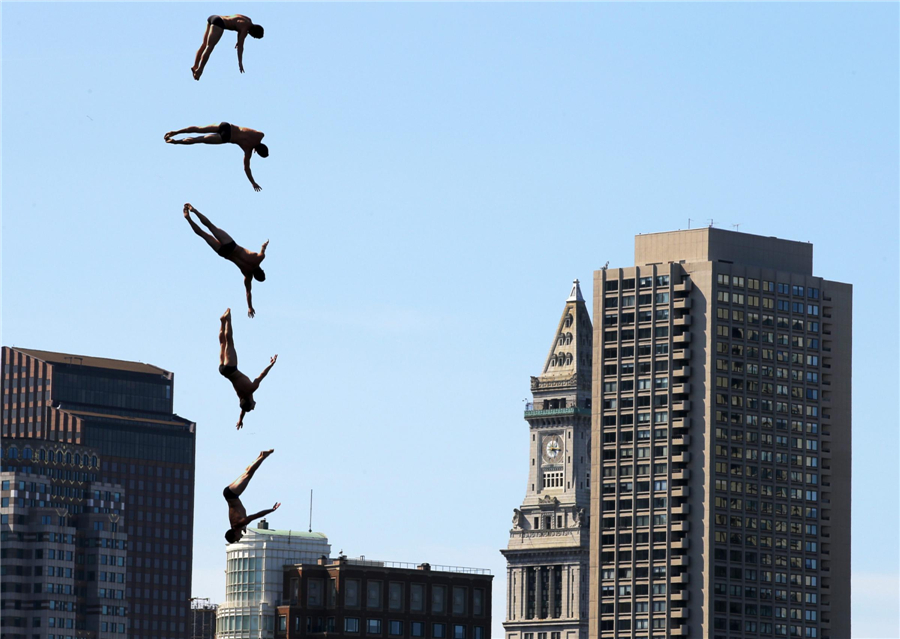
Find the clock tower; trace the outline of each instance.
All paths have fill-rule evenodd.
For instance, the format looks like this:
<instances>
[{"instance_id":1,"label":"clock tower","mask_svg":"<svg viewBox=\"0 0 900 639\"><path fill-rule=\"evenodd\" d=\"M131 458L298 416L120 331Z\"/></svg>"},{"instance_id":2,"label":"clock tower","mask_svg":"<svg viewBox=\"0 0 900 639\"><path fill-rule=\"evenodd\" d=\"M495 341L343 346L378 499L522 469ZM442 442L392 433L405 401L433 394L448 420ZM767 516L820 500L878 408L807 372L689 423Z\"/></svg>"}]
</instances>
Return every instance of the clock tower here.
<instances>
[{"instance_id":1,"label":"clock tower","mask_svg":"<svg viewBox=\"0 0 900 639\"><path fill-rule=\"evenodd\" d=\"M593 328L579 285L575 279L541 374L531 378L532 403L526 405L525 418L529 427L529 470L525 499L519 508L514 509L508 547L501 551L508 561L505 626L505 639L588 639L588 593L590 482L591 387Z\"/></svg>"}]
</instances>

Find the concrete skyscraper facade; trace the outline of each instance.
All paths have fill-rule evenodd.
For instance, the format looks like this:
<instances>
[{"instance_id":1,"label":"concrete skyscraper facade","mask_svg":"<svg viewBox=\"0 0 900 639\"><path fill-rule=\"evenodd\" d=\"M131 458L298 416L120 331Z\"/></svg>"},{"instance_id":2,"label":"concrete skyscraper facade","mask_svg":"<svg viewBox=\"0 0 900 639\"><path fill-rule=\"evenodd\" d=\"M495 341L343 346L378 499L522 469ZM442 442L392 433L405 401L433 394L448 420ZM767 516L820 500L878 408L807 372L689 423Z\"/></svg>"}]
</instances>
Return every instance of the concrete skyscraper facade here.
<instances>
[{"instance_id":1,"label":"concrete skyscraper facade","mask_svg":"<svg viewBox=\"0 0 900 639\"><path fill-rule=\"evenodd\" d=\"M590 431L593 328L577 279L567 300L541 374L530 379L533 401L525 411L530 443L526 497L519 509L515 509L508 547L502 552L508 561L505 628L506 639L587 639L588 512L590 505Z\"/></svg>"},{"instance_id":2,"label":"concrete skyscraper facade","mask_svg":"<svg viewBox=\"0 0 900 639\"><path fill-rule=\"evenodd\" d=\"M850 636L851 336L852 286L813 276L811 244L709 228L636 236L634 267L597 270L594 279L593 459L590 543L590 638L654 639L679 636L715 639L790 637L844 639Z\"/></svg>"},{"instance_id":3,"label":"concrete skyscraper facade","mask_svg":"<svg viewBox=\"0 0 900 639\"><path fill-rule=\"evenodd\" d=\"M190 632L190 598L193 532L195 424L173 413L174 374L157 367L142 363L17 348L2 347L3 370L2 383L3 410L0 428L3 437L38 453L41 449L58 454L71 445L73 461L79 454L81 465L42 468L36 465L34 470L65 474L71 490L80 492L57 500L75 518L81 517L82 493L88 489L84 475L91 475L93 481L122 486L123 502L115 506L122 512L127 544L124 591L128 636L137 639L187 639ZM80 445L96 451L99 467L76 450ZM18 536L17 523L3 524L2 531ZM79 565L77 553L74 568L89 577L90 567ZM110 506L87 504L90 508Z\"/></svg>"}]
</instances>

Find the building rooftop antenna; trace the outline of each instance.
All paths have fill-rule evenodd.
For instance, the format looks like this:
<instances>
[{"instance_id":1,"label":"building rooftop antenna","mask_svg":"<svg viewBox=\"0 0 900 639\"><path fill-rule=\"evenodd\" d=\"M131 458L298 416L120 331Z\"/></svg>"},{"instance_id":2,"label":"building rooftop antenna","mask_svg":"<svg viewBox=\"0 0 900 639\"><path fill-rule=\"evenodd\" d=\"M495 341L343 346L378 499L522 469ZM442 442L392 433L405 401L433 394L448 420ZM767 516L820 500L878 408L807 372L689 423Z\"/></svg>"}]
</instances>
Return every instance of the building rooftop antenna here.
<instances>
[{"instance_id":1,"label":"building rooftop antenna","mask_svg":"<svg viewBox=\"0 0 900 639\"><path fill-rule=\"evenodd\" d=\"M732 225L735 230L735 231L739 231L740 223L736 223L738 224L732 224Z\"/></svg>"},{"instance_id":2,"label":"building rooftop antenna","mask_svg":"<svg viewBox=\"0 0 900 639\"><path fill-rule=\"evenodd\" d=\"M312 519L313 497L313 489L311 489L310 492L310 504L309 521L309 525L308 532L312 533Z\"/></svg>"}]
</instances>

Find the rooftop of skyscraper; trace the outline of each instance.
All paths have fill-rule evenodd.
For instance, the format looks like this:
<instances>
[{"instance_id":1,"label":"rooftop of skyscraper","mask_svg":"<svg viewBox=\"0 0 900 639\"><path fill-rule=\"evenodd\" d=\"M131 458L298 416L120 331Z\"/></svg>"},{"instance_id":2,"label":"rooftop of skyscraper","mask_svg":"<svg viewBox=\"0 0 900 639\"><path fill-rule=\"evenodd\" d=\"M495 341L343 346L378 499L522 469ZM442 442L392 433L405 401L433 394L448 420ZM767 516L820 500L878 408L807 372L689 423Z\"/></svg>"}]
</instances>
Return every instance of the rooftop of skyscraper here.
<instances>
[{"instance_id":1,"label":"rooftop of skyscraper","mask_svg":"<svg viewBox=\"0 0 900 639\"><path fill-rule=\"evenodd\" d=\"M170 375L170 372L150 364L101 357L87 356L23 348L13 346L11 348L42 361L50 363L65 364L132 372L166 375Z\"/></svg>"}]
</instances>

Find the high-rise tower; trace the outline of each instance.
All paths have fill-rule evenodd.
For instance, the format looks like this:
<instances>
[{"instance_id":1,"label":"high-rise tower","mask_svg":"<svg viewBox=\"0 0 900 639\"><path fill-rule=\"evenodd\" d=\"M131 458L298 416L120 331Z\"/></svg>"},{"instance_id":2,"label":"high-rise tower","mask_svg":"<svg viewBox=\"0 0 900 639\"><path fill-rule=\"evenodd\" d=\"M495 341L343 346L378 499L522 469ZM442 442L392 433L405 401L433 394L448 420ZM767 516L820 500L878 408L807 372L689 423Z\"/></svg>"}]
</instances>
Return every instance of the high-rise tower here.
<instances>
[{"instance_id":1,"label":"high-rise tower","mask_svg":"<svg viewBox=\"0 0 900 639\"><path fill-rule=\"evenodd\" d=\"M813 276L811 244L708 228L635 237L635 266L595 271L594 284L593 444L595 465L591 496L590 639L661 639L665 638L740 639L771 637L850 638L851 334L852 286Z\"/></svg>"},{"instance_id":2,"label":"high-rise tower","mask_svg":"<svg viewBox=\"0 0 900 639\"><path fill-rule=\"evenodd\" d=\"M187 639L190 632L190 598L193 532L195 424L173 413L174 374L149 364L28 349L2 347L3 373L0 383L3 404L0 434L19 445L21 451L48 456L47 465L17 466L17 472L63 478L68 483L65 497L55 496L60 508L78 520L90 513L107 514L108 509L121 510L127 541L126 568L112 571L84 564L92 557L76 552L73 569L90 581L93 575L114 576L117 584L103 589L110 606L125 607L127 637L134 639ZM119 485L125 490L121 501L102 497L83 498L89 487L86 476L92 481ZM0 525L4 534L19 535L15 523ZM92 448L98 455L86 455L75 449L80 446ZM86 629L86 620L75 619L75 630Z\"/></svg>"},{"instance_id":3,"label":"high-rise tower","mask_svg":"<svg viewBox=\"0 0 900 639\"><path fill-rule=\"evenodd\" d=\"M587 639L588 510L590 503L590 429L593 328L579 285L575 279L541 374L531 378L532 403L526 407L525 418L528 423L530 444L528 483L524 502L514 513L508 548L502 551L508 562L507 579L506 639Z\"/></svg>"}]
</instances>

